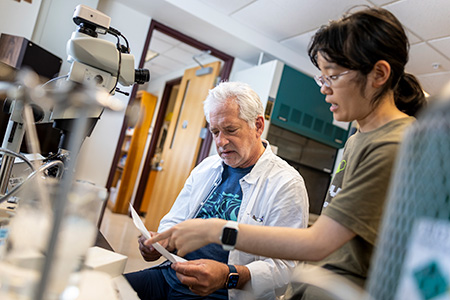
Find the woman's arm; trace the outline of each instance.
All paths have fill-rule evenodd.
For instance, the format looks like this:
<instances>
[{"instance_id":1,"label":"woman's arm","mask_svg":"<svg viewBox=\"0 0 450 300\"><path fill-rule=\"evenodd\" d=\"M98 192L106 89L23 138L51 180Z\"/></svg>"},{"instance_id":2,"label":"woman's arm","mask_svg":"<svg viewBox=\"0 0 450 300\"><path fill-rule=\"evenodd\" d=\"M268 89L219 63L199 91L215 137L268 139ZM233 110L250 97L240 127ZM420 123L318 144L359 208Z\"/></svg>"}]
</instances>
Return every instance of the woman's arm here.
<instances>
[{"instance_id":1,"label":"woman's arm","mask_svg":"<svg viewBox=\"0 0 450 300\"><path fill-rule=\"evenodd\" d=\"M339 248L356 235L353 232L325 215L321 215L311 227L303 229L281 227L255 226L243 224L239 224L239 232L235 249L263 256L283 259L309 261L317 261L324 258ZM178 224L166 231L161 233L145 242L146 245L168 238L170 247L178 248L178 255L182 256L211 243L215 243L220 244L220 236L226 221L219 219L193 219Z\"/></svg>"}]
</instances>

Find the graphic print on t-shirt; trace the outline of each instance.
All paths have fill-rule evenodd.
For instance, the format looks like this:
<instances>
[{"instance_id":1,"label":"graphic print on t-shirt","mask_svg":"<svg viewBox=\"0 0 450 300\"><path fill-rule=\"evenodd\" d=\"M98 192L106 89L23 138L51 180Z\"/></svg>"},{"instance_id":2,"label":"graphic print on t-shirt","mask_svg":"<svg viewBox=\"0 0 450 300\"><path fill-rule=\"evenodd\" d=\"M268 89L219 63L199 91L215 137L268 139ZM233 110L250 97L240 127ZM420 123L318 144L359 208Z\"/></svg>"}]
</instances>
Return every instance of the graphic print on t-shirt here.
<instances>
[{"instance_id":1,"label":"graphic print on t-shirt","mask_svg":"<svg viewBox=\"0 0 450 300\"><path fill-rule=\"evenodd\" d=\"M219 218L227 220L232 220L236 221L241 203L242 200L239 194L227 193L223 191L219 194L217 190L215 191L208 200L203 207L198 216L205 219L210 218Z\"/></svg>"},{"instance_id":2,"label":"graphic print on t-shirt","mask_svg":"<svg viewBox=\"0 0 450 300\"><path fill-rule=\"evenodd\" d=\"M224 165L221 182L212 194L207 200L196 217L199 218L219 218L227 220L237 221L237 219L243 195L240 183L240 179L250 172L253 166L246 168L234 168Z\"/></svg>"}]
</instances>

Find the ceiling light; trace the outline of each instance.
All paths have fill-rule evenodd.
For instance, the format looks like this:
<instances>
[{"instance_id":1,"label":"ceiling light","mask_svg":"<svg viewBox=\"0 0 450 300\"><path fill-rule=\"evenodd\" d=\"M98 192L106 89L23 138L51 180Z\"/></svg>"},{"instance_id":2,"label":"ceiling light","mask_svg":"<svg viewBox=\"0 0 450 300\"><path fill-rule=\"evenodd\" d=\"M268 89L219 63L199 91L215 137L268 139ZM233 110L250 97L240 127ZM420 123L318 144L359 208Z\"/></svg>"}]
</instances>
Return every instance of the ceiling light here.
<instances>
[{"instance_id":1,"label":"ceiling light","mask_svg":"<svg viewBox=\"0 0 450 300\"><path fill-rule=\"evenodd\" d=\"M145 62L149 62L150 61L160 55L159 54L159 53L153 51L149 49L146 54L145 58Z\"/></svg>"}]
</instances>

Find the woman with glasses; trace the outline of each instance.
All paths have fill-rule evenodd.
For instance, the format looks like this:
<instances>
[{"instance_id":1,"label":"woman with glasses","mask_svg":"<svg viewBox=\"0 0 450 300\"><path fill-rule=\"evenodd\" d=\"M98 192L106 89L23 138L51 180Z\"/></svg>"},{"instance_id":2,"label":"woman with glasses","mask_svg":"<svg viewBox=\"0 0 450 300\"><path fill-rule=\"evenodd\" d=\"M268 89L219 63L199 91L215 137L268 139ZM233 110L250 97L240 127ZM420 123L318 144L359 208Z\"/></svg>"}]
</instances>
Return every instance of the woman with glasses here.
<instances>
[{"instance_id":1,"label":"woman with glasses","mask_svg":"<svg viewBox=\"0 0 450 300\"><path fill-rule=\"evenodd\" d=\"M338 170L334 175L325 200L325 208L315 223L306 229L252 226L240 224L235 247L240 250L269 257L307 261L320 261L321 266L343 276L359 285L364 286L376 240L394 162L404 130L415 120L414 116L426 101L419 83L413 75L405 73L404 69L408 59L409 44L405 32L397 18L386 10L377 8L366 8L346 16L319 29L312 39L308 52L313 63L323 75L314 77L336 120L350 122L356 120L359 130L348 139ZM209 243L219 243L225 221L216 219L203 220L191 220L178 225L148 242L152 243L160 239L170 238L170 245L178 249L178 254L182 255ZM311 286L304 286L297 294L296 299L329 299L322 291ZM183 268L181 263L174 268Z\"/></svg>"}]
</instances>

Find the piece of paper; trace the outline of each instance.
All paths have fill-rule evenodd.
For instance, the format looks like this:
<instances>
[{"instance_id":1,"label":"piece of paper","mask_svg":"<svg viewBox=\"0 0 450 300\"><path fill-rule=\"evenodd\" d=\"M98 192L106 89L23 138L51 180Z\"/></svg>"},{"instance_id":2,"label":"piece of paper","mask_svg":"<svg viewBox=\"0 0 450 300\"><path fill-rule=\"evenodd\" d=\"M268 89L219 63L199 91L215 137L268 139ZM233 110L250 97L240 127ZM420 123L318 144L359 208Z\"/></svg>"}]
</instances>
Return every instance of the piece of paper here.
<instances>
[{"instance_id":1,"label":"piece of paper","mask_svg":"<svg viewBox=\"0 0 450 300\"><path fill-rule=\"evenodd\" d=\"M130 209L133 221L135 225L141 233L146 239L150 239L150 233L149 233L141 219L133 207L130 202ZM180 262L184 262L188 260L173 254L168 251L162 246L158 243L153 243L152 246L162 255L167 259L173 263Z\"/></svg>"}]
</instances>

